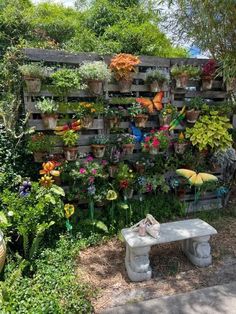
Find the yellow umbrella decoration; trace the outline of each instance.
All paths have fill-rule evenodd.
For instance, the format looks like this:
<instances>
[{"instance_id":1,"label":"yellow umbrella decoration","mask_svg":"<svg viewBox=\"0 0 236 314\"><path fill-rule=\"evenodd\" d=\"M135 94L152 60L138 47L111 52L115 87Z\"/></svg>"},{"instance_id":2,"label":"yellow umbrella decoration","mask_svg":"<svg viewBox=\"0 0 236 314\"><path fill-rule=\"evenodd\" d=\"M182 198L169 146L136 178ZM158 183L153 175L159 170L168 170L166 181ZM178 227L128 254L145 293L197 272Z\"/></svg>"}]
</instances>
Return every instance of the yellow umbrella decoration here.
<instances>
[{"instance_id":1,"label":"yellow umbrella decoration","mask_svg":"<svg viewBox=\"0 0 236 314\"><path fill-rule=\"evenodd\" d=\"M201 186L203 183L208 182L218 181L218 178L215 176L211 174L207 173L196 173L195 171L186 169L177 169L176 172L179 175L184 177L189 180L190 185L199 186Z\"/></svg>"}]
</instances>

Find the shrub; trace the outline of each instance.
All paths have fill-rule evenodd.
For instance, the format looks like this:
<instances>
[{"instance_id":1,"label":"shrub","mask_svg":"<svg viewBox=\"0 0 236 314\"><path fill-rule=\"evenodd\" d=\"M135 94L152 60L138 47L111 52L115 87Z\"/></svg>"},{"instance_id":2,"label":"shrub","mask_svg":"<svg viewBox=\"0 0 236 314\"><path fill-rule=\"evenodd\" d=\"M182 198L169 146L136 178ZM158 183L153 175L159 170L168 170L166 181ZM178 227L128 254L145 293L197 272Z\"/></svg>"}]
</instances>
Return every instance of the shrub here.
<instances>
[{"instance_id":1,"label":"shrub","mask_svg":"<svg viewBox=\"0 0 236 314\"><path fill-rule=\"evenodd\" d=\"M39 78L43 78L45 75L45 70L40 63L29 63L31 64L26 64L19 66L19 69L22 75L26 77Z\"/></svg>"},{"instance_id":2,"label":"shrub","mask_svg":"<svg viewBox=\"0 0 236 314\"><path fill-rule=\"evenodd\" d=\"M153 70L152 69L148 69L146 73L146 83L149 84L154 83L152 82L156 81L161 85L162 85L169 80L168 79L168 78L166 74L161 71L157 69Z\"/></svg>"},{"instance_id":3,"label":"shrub","mask_svg":"<svg viewBox=\"0 0 236 314\"><path fill-rule=\"evenodd\" d=\"M59 105L52 99L48 99L44 98L42 101L38 101L35 106L38 109L43 113L50 114L54 113L58 111Z\"/></svg>"},{"instance_id":4,"label":"shrub","mask_svg":"<svg viewBox=\"0 0 236 314\"><path fill-rule=\"evenodd\" d=\"M85 63L80 67L79 72L83 80L94 80L109 81L111 77L111 73L107 66L105 62L101 61L95 61L93 62L89 62Z\"/></svg>"}]
</instances>

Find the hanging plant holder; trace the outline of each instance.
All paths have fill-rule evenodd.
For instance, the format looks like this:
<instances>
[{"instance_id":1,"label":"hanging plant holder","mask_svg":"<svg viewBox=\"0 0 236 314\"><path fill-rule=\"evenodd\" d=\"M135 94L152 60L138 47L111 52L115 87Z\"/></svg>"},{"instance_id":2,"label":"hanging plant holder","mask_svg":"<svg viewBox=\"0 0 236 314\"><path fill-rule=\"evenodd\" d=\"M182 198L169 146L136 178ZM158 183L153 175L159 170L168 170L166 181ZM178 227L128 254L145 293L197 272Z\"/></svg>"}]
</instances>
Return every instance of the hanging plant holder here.
<instances>
[{"instance_id":1,"label":"hanging plant holder","mask_svg":"<svg viewBox=\"0 0 236 314\"><path fill-rule=\"evenodd\" d=\"M93 122L94 120L92 116L83 116L85 117L81 118L81 124L82 128L88 129L92 127L93 126Z\"/></svg>"},{"instance_id":2,"label":"hanging plant holder","mask_svg":"<svg viewBox=\"0 0 236 314\"><path fill-rule=\"evenodd\" d=\"M106 145L93 144L92 146L91 144L92 152L95 158L103 158L104 154L105 154L106 146Z\"/></svg>"},{"instance_id":3,"label":"hanging plant holder","mask_svg":"<svg viewBox=\"0 0 236 314\"><path fill-rule=\"evenodd\" d=\"M187 86L189 81L189 76L185 74L183 74L175 78L176 80L176 88L179 89L186 89Z\"/></svg>"},{"instance_id":4,"label":"hanging plant holder","mask_svg":"<svg viewBox=\"0 0 236 314\"><path fill-rule=\"evenodd\" d=\"M129 155L133 154L134 148L135 148L135 144L131 144L131 143L129 144L123 144L122 146L123 154L125 155Z\"/></svg>"},{"instance_id":5,"label":"hanging plant holder","mask_svg":"<svg viewBox=\"0 0 236 314\"><path fill-rule=\"evenodd\" d=\"M95 94L96 95L102 95L103 93L103 81L99 80L88 80L87 83L89 89L91 93Z\"/></svg>"},{"instance_id":6,"label":"hanging plant holder","mask_svg":"<svg viewBox=\"0 0 236 314\"><path fill-rule=\"evenodd\" d=\"M208 76L210 77L202 77L202 90L204 91L213 89L212 88L213 81L212 77Z\"/></svg>"},{"instance_id":7,"label":"hanging plant holder","mask_svg":"<svg viewBox=\"0 0 236 314\"><path fill-rule=\"evenodd\" d=\"M186 116L187 122L191 123L195 123L197 120L200 114L200 112L201 111L197 110L191 109L193 110L187 110L186 112Z\"/></svg>"},{"instance_id":8,"label":"hanging plant holder","mask_svg":"<svg viewBox=\"0 0 236 314\"><path fill-rule=\"evenodd\" d=\"M134 119L136 127L143 128L145 128L146 124L148 120L148 115L145 115L142 114L135 116Z\"/></svg>"},{"instance_id":9,"label":"hanging plant holder","mask_svg":"<svg viewBox=\"0 0 236 314\"><path fill-rule=\"evenodd\" d=\"M111 118L107 118L108 125L110 129L114 128L118 128L120 125L120 118L118 117L109 117Z\"/></svg>"},{"instance_id":10,"label":"hanging plant holder","mask_svg":"<svg viewBox=\"0 0 236 314\"><path fill-rule=\"evenodd\" d=\"M42 120L45 127L45 128L54 130L56 128L57 124L58 115L54 114L42 114Z\"/></svg>"},{"instance_id":11,"label":"hanging plant holder","mask_svg":"<svg viewBox=\"0 0 236 314\"><path fill-rule=\"evenodd\" d=\"M24 76L24 80L26 85L26 88L29 93L36 94L40 92L41 88L41 80L40 78L36 78L32 77Z\"/></svg>"},{"instance_id":12,"label":"hanging plant holder","mask_svg":"<svg viewBox=\"0 0 236 314\"><path fill-rule=\"evenodd\" d=\"M77 160L78 151L78 147L65 147L63 148L65 157L67 161L73 161Z\"/></svg>"}]
</instances>

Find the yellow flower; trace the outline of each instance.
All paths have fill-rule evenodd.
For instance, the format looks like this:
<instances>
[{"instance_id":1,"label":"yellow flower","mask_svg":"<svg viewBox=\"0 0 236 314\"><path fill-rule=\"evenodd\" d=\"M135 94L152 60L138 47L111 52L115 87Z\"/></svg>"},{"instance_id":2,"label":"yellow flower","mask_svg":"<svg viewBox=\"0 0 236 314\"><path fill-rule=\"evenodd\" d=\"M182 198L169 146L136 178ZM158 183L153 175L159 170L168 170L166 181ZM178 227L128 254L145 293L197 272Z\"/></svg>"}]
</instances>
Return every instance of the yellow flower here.
<instances>
[{"instance_id":1,"label":"yellow flower","mask_svg":"<svg viewBox=\"0 0 236 314\"><path fill-rule=\"evenodd\" d=\"M183 140L185 137L183 133L184 132L181 132L178 137L179 140Z\"/></svg>"},{"instance_id":2,"label":"yellow flower","mask_svg":"<svg viewBox=\"0 0 236 314\"><path fill-rule=\"evenodd\" d=\"M70 204L65 204L64 208L65 212L65 215L67 219L71 217L74 213L75 210L74 205Z\"/></svg>"},{"instance_id":3,"label":"yellow flower","mask_svg":"<svg viewBox=\"0 0 236 314\"><path fill-rule=\"evenodd\" d=\"M106 199L110 201L117 199L117 193L113 190L108 190L108 192L106 196Z\"/></svg>"},{"instance_id":4,"label":"yellow flower","mask_svg":"<svg viewBox=\"0 0 236 314\"><path fill-rule=\"evenodd\" d=\"M52 185L54 181L51 176L45 175L39 180L39 183L43 186L47 188L50 188Z\"/></svg>"},{"instance_id":5,"label":"yellow flower","mask_svg":"<svg viewBox=\"0 0 236 314\"><path fill-rule=\"evenodd\" d=\"M170 109L167 109L167 113L170 114L172 113L172 109L168 108Z\"/></svg>"},{"instance_id":6,"label":"yellow flower","mask_svg":"<svg viewBox=\"0 0 236 314\"><path fill-rule=\"evenodd\" d=\"M95 112L97 111L93 108L92 107L91 112Z\"/></svg>"}]
</instances>

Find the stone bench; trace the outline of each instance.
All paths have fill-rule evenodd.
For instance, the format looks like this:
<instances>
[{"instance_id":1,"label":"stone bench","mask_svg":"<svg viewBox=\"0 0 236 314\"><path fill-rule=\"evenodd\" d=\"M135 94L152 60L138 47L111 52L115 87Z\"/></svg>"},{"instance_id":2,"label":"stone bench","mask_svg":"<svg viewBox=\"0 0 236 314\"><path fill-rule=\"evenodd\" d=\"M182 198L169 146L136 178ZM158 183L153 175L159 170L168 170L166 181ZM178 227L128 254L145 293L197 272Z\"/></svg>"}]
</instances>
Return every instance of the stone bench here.
<instances>
[{"instance_id":1,"label":"stone bench","mask_svg":"<svg viewBox=\"0 0 236 314\"><path fill-rule=\"evenodd\" d=\"M202 267L209 266L212 262L211 250L209 242L210 236L216 234L217 232L212 226L200 219L192 219L188 220L160 224L160 236L156 239L148 235L143 237L139 236L137 232L130 229L122 229L122 234L126 243L126 251L125 264L128 275L131 281L142 281L151 279L152 271L150 267L149 254L152 245L167 243L178 241L182 241L182 247L183 251L192 263L197 266Z\"/></svg>"}]
</instances>

